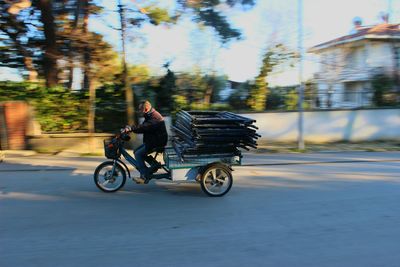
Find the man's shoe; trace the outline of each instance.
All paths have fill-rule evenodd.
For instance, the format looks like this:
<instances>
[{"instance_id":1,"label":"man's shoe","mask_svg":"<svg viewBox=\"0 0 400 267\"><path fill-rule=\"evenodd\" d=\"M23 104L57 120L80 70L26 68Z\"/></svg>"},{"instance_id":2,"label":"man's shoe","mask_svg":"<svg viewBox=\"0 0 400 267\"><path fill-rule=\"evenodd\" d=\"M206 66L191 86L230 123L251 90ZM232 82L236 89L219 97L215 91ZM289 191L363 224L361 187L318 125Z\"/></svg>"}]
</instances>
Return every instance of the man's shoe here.
<instances>
[{"instance_id":1,"label":"man's shoe","mask_svg":"<svg viewBox=\"0 0 400 267\"><path fill-rule=\"evenodd\" d=\"M144 184L148 184L151 178L148 176L147 176L143 178L144 180Z\"/></svg>"}]
</instances>

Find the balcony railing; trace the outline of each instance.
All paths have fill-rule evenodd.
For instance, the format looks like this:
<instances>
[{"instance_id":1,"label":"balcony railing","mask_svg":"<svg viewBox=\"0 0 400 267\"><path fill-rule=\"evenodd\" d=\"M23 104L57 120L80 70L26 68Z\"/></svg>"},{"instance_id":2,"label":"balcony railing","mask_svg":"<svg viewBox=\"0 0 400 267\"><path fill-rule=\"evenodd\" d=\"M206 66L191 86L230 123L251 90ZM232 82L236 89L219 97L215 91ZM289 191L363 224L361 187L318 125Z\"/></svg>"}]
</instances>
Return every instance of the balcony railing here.
<instances>
[{"instance_id":1,"label":"balcony railing","mask_svg":"<svg viewBox=\"0 0 400 267\"><path fill-rule=\"evenodd\" d=\"M335 71L333 70L328 70L324 72L319 72L314 74L314 79L318 82L328 81L335 83L347 82L362 81L366 81L371 80L374 75L379 74L385 74L389 76L393 76L394 72L393 68L375 67L359 68L345 67L340 70Z\"/></svg>"}]
</instances>

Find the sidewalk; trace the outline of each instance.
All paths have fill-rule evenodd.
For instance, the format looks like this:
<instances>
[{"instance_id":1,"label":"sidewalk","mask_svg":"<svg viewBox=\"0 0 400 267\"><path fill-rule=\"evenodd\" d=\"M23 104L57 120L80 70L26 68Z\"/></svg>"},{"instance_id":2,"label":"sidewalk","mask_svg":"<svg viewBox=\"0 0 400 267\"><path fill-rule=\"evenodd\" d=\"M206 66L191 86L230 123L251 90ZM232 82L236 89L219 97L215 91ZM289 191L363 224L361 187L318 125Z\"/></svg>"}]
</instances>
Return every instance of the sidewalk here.
<instances>
[{"instance_id":1,"label":"sidewalk","mask_svg":"<svg viewBox=\"0 0 400 267\"><path fill-rule=\"evenodd\" d=\"M47 156L71 157L92 157L92 155L92 154L88 154L86 153L84 154L76 152L68 152L64 151L54 154L56 153L40 153L36 151L32 150L5 150L1 151L5 156L18 157L23 157L38 156L42 155ZM103 154L103 150L99 151L96 151L93 155L96 156L102 156Z\"/></svg>"},{"instance_id":2,"label":"sidewalk","mask_svg":"<svg viewBox=\"0 0 400 267\"><path fill-rule=\"evenodd\" d=\"M31 150L4 150L0 151L6 156L19 157L24 157L33 156L39 154L35 151Z\"/></svg>"},{"instance_id":3,"label":"sidewalk","mask_svg":"<svg viewBox=\"0 0 400 267\"><path fill-rule=\"evenodd\" d=\"M373 142L346 142L324 143L305 143L305 151L298 151L298 143L272 143L260 142L256 153L282 153L303 152L307 153L320 152L335 152L358 151L376 152L393 151L400 151L400 141L377 141Z\"/></svg>"},{"instance_id":4,"label":"sidewalk","mask_svg":"<svg viewBox=\"0 0 400 267\"><path fill-rule=\"evenodd\" d=\"M400 141L382 141L380 142L361 142L357 143L343 142L320 144L306 143L304 151L299 151L296 143L272 143L260 142L258 149L243 153L245 154L272 154L276 153L293 154L303 154L333 152L377 152L400 151ZM75 157L102 158L103 156L103 151L97 151L93 154L84 154L68 152L62 152L55 154L38 153L38 152L31 150L3 150L3 154L13 157L17 157L44 156L70 157L75 158Z\"/></svg>"},{"instance_id":5,"label":"sidewalk","mask_svg":"<svg viewBox=\"0 0 400 267\"><path fill-rule=\"evenodd\" d=\"M269 152L258 153L253 151L243 153L242 164L239 168L244 168L254 166L292 165L309 164L322 164L366 162L400 162L400 151L371 152L361 151L319 152L305 153L267 153ZM92 172L97 165L106 160L105 156L99 156L83 157L79 156L73 157L66 157L58 155L35 154L28 151L15 152L7 154L3 163L0 163L0 172L9 171L25 171L34 170L38 171L77 170L83 170Z\"/></svg>"},{"instance_id":6,"label":"sidewalk","mask_svg":"<svg viewBox=\"0 0 400 267\"><path fill-rule=\"evenodd\" d=\"M370 162L400 162L400 151L371 152L361 151L341 151L337 152L324 152L302 153L243 153L242 165L245 166L270 165L284 165L307 164L336 163Z\"/></svg>"}]
</instances>

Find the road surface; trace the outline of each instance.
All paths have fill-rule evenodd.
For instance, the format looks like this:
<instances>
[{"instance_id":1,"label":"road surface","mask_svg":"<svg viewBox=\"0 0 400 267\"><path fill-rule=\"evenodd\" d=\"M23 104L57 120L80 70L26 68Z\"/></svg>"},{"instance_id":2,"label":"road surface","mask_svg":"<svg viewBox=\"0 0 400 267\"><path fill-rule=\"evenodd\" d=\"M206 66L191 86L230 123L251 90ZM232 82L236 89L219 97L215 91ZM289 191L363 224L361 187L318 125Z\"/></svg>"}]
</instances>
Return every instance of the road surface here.
<instances>
[{"instance_id":1,"label":"road surface","mask_svg":"<svg viewBox=\"0 0 400 267\"><path fill-rule=\"evenodd\" d=\"M223 198L210 198L203 193L198 184L174 184L167 181L152 181L147 185L137 185L129 180L123 190L112 194L101 193L92 182L92 172L102 158L65 158L53 156L9 157L0 165L0 267L35 266L45 267L64 266L277 266L337 267L400 266L400 152L348 152L343 153L291 154L247 154L244 161L247 166L235 168L233 189Z\"/></svg>"}]
</instances>

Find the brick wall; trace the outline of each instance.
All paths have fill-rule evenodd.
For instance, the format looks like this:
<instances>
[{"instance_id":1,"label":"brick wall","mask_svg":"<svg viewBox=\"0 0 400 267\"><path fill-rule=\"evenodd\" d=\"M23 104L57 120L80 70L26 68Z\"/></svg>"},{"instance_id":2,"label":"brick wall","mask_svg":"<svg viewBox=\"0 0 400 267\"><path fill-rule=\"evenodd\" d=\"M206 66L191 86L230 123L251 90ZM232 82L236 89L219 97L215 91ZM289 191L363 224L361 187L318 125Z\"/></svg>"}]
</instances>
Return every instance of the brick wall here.
<instances>
[{"instance_id":1,"label":"brick wall","mask_svg":"<svg viewBox=\"0 0 400 267\"><path fill-rule=\"evenodd\" d=\"M26 149L26 134L29 115L28 106L26 102L20 101L8 101L0 103L1 107L2 115L2 124L1 129L2 149Z\"/></svg>"},{"instance_id":2,"label":"brick wall","mask_svg":"<svg viewBox=\"0 0 400 267\"><path fill-rule=\"evenodd\" d=\"M4 109L2 104L0 102L0 150L6 149L7 147L7 136L5 120L4 115Z\"/></svg>"}]
</instances>

